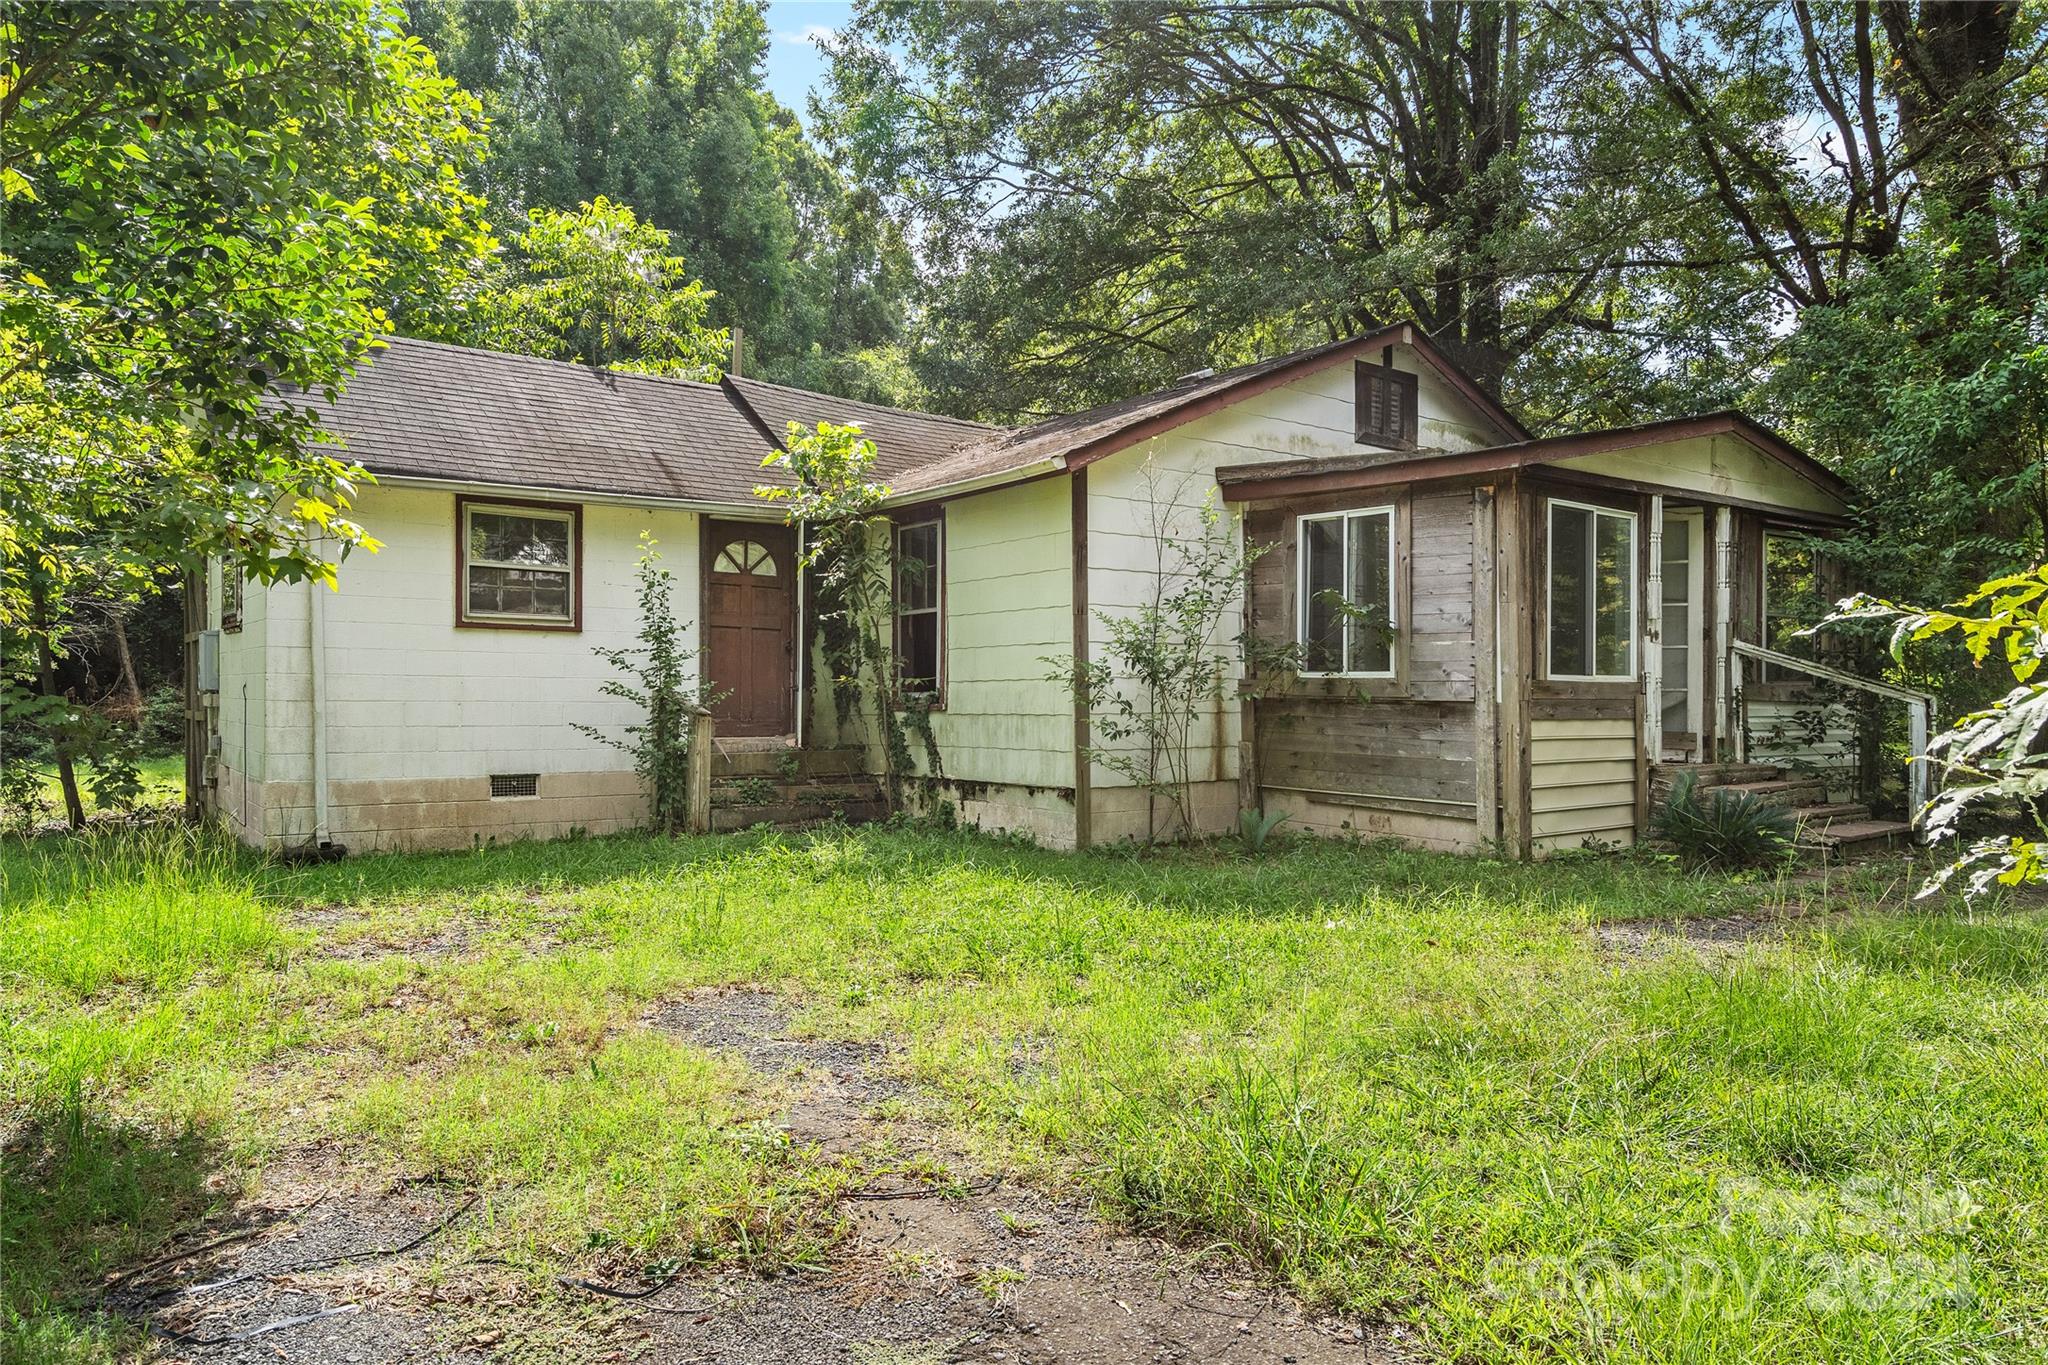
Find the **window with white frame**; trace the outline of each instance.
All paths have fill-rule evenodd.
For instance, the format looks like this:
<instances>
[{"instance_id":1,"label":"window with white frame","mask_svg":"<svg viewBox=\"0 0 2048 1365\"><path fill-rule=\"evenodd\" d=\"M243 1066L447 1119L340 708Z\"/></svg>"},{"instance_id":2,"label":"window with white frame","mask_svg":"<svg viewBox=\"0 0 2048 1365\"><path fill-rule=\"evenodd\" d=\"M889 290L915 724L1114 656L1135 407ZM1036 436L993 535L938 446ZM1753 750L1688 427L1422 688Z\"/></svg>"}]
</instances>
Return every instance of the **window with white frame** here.
<instances>
[{"instance_id":1,"label":"window with white frame","mask_svg":"<svg viewBox=\"0 0 2048 1365\"><path fill-rule=\"evenodd\" d=\"M1635 514L1613 509L1555 499L1549 501L1548 550L1548 678L1578 681L1631 681L1635 676L1635 621L1636 609Z\"/></svg>"},{"instance_id":2,"label":"window with white frame","mask_svg":"<svg viewBox=\"0 0 2048 1365\"><path fill-rule=\"evenodd\" d=\"M934 697L941 692L943 651L942 584L943 527L940 521L932 520L900 525L895 530L895 641L897 684L901 694Z\"/></svg>"},{"instance_id":3,"label":"window with white frame","mask_svg":"<svg viewBox=\"0 0 2048 1365\"><path fill-rule=\"evenodd\" d=\"M461 504L462 554L461 621L470 624L538 625L573 629L577 618L578 515L574 508L466 503Z\"/></svg>"},{"instance_id":4,"label":"window with white frame","mask_svg":"<svg viewBox=\"0 0 2048 1365\"><path fill-rule=\"evenodd\" d=\"M1394 673L1394 514L1391 506L1304 516L1297 519L1299 561L1297 643L1301 649L1301 674L1323 676L1392 677Z\"/></svg>"}]
</instances>

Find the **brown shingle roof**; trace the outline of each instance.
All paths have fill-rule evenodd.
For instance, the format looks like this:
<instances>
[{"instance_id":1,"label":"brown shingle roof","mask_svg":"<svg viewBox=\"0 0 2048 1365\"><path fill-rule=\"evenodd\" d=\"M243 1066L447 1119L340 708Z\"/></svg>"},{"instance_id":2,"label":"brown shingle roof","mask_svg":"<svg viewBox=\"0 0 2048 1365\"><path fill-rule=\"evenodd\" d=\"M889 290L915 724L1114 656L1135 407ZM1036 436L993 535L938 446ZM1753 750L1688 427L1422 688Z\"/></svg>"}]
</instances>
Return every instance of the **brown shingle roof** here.
<instances>
[{"instance_id":1,"label":"brown shingle roof","mask_svg":"<svg viewBox=\"0 0 2048 1365\"><path fill-rule=\"evenodd\" d=\"M338 402L323 411L323 424L344 438L348 453L375 474L574 492L605 493L737 506L758 506L752 491L760 483L786 481L762 462L793 420L809 428L822 420L857 423L878 447L878 471L901 497L1037 469L1076 467L1353 353L1397 342L1412 346L1510 437L1528 438L1518 423L1445 360L1411 327L1404 325L1216 373L1189 377L1169 387L1014 430L849 400L737 376L713 385L395 337L358 370Z\"/></svg>"},{"instance_id":2,"label":"brown shingle roof","mask_svg":"<svg viewBox=\"0 0 2048 1365\"><path fill-rule=\"evenodd\" d=\"M1002 427L860 402L748 378L728 376L722 384L759 418L763 428L780 443L792 421L811 429L821 421L857 424L877 448L877 468L882 477L892 480L912 469L940 460L966 445L974 445L1004 434Z\"/></svg>"},{"instance_id":3,"label":"brown shingle roof","mask_svg":"<svg viewBox=\"0 0 2048 1365\"><path fill-rule=\"evenodd\" d=\"M376 474L569 491L637 495L679 500L745 504L752 501L751 489L773 473L759 468L769 446L718 385L601 370L586 366L404 338L392 338L355 373L338 402L321 414L322 425L343 437L348 455Z\"/></svg>"}]
</instances>

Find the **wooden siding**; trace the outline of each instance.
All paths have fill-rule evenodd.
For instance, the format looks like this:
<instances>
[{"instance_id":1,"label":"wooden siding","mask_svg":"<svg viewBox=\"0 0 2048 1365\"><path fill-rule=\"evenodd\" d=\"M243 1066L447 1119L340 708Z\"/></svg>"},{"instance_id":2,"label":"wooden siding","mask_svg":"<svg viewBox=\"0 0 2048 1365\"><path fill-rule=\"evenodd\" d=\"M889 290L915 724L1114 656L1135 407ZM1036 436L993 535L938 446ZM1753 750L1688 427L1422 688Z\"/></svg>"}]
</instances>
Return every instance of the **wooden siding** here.
<instances>
[{"instance_id":1,"label":"wooden siding","mask_svg":"<svg viewBox=\"0 0 2048 1365\"><path fill-rule=\"evenodd\" d=\"M1731 435L1699 437L1557 461L1557 468L1694 493L1711 502L1747 503L1836 516L1842 512L1840 500L1786 465Z\"/></svg>"},{"instance_id":2,"label":"wooden siding","mask_svg":"<svg viewBox=\"0 0 2048 1365\"><path fill-rule=\"evenodd\" d=\"M1481 841L1477 823L1480 804L1473 597L1475 521L1470 487L1379 494L1377 504L1395 503L1397 582L1396 678L1389 680L1281 679L1255 703L1255 772L1269 809L1285 810L1303 826L1321 832L1396 837L1432 848L1471 848ZM1346 495L1251 509L1246 534L1274 546L1254 567L1251 602L1253 628L1273 644L1293 642L1298 605L1297 516L1358 504Z\"/></svg>"},{"instance_id":3,"label":"wooden siding","mask_svg":"<svg viewBox=\"0 0 2048 1365\"><path fill-rule=\"evenodd\" d=\"M1751 699L1744 703L1748 761L1776 765L1796 773L1813 773L1826 779L1830 796L1840 798L1855 788L1858 765L1857 729L1854 715L1846 706L1793 698Z\"/></svg>"},{"instance_id":4,"label":"wooden siding","mask_svg":"<svg viewBox=\"0 0 2048 1365\"><path fill-rule=\"evenodd\" d=\"M1472 706L1464 703L1354 700L1317 696L1277 696L1257 702L1257 763L1261 786L1473 820L1477 796Z\"/></svg>"},{"instance_id":5,"label":"wooden siding","mask_svg":"<svg viewBox=\"0 0 2048 1365\"><path fill-rule=\"evenodd\" d=\"M1630 843L1635 839L1639 772L1639 745L1632 708L1627 715L1562 717L1537 713L1530 722L1530 822L1533 846L1537 851L1576 848L1589 837L1608 843Z\"/></svg>"}]
</instances>

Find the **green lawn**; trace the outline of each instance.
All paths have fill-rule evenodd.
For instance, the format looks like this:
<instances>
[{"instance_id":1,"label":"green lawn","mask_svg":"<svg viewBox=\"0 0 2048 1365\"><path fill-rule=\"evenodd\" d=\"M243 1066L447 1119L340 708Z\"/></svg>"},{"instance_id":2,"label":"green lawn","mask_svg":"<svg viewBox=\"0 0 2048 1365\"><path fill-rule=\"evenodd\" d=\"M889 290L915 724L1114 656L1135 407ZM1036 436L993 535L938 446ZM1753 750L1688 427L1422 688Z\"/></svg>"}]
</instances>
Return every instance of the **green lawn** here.
<instances>
[{"instance_id":1,"label":"green lawn","mask_svg":"<svg viewBox=\"0 0 2048 1365\"><path fill-rule=\"evenodd\" d=\"M486 1193L491 1213L448 1254L504 1258L525 1270L542 1302L558 1269L727 1260L769 1269L825 1264L840 1233L834 1192L869 1173L763 1138L777 1083L640 1025L650 1002L706 982L763 982L805 1001L802 1026L828 1036L904 1039L909 1068L984 1162L1086 1187L1110 1215L1198 1243L1230 1242L1310 1297L1416 1325L1441 1359L1806 1362L2042 1359L2048 1320L2048 918L2037 911L1902 907L1895 882L1796 889L1815 908L1866 907L1797 921L1783 937L1701 948L1599 933L1595 925L1779 906L1794 888L1688 877L1647 861L1571 858L1534 868L1380 848L1296 843L1254 861L1219 847L1146 855L1059 855L967 835L874 829L679 841L627 838L275 868L177 833L6 846L0 948L9 1006L0 1045L8 1137L5 1202L10 1358L95 1358L121 1350L125 1328L93 1317L79 1288L147 1256L298 1143L339 1139L367 1170L447 1171Z\"/></svg>"},{"instance_id":2,"label":"green lawn","mask_svg":"<svg viewBox=\"0 0 2048 1365\"><path fill-rule=\"evenodd\" d=\"M145 756L137 764L143 792L136 804L140 806L156 806L180 803L184 799L185 761L183 754ZM43 807L39 819L50 821L62 820L64 810L62 790L55 765L44 766L40 797ZM91 771L88 765L81 764L77 773L82 800L89 815L105 813L105 809L95 800L91 787Z\"/></svg>"}]
</instances>

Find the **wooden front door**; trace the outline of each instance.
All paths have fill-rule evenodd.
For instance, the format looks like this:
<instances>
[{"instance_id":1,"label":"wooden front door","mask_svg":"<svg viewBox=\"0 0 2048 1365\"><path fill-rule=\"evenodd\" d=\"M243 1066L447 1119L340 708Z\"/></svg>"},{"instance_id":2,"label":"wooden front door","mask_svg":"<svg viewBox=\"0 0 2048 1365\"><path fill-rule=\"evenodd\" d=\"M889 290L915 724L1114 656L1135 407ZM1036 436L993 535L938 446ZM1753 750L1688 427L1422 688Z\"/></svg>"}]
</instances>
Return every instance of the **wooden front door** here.
<instances>
[{"instance_id":1,"label":"wooden front door","mask_svg":"<svg viewBox=\"0 0 2048 1365\"><path fill-rule=\"evenodd\" d=\"M704 550L705 575L706 673L719 697L712 706L718 734L750 736L790 734L793 726L795 606L793 541L789 527L767 524L708 521Z\"/></svg>"}]
</instances>

